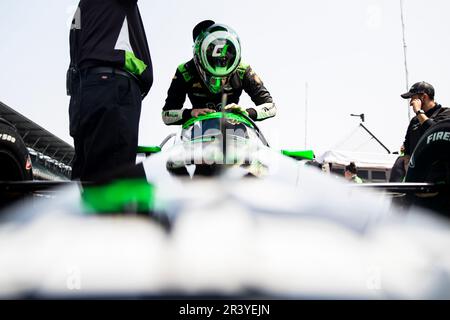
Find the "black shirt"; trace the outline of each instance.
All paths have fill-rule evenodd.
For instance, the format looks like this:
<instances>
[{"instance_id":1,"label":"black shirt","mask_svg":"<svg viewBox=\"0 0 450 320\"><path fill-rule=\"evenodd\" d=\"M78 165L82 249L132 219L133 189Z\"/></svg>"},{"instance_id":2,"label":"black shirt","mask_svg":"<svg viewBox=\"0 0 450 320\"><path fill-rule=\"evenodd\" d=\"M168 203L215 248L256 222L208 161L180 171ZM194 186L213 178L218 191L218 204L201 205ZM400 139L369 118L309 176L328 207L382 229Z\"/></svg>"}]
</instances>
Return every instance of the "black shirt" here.
<instances>
[{"instance_id":1,"label":"black shirt","mask_svg":"<svg viewBox=\"0 0 450 320\"><path fill-rule=\"evenodd\" d=\"M425 113L429 119L422 124L421 125L417 117L417 116L412 119L409 124L405 138L404 145L405 151L405 155L412 155L417 144L422 136L425 132L427 130L436 123L442 120L450 118L450 108L445 108L438 104L436 106Z\"/></svg>"},{"instance_id":2,"label":"black shirt","mask_svg":"<svg viewBox=\"0 0 450 320\"><path fill-rule=\"evenodd\" d=\"M92 67L101 66L109 66L123 69L131 73L138 78L144 96L149 92L153 82L153 71L151 57L143 24L136 0L81 0L73 21L70 36L70 44L71 64L81 70Z\"/></svg>"}]
</instances>

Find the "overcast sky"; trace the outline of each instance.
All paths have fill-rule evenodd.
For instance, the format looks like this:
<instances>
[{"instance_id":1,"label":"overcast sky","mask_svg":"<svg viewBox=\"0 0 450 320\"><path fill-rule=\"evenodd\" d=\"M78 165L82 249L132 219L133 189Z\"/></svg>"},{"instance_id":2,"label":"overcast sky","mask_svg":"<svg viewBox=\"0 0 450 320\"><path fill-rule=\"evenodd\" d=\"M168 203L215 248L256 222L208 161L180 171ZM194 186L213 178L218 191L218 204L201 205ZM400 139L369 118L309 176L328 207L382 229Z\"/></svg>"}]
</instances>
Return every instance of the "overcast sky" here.
<instances>
[{"instance_id":1,"label":"overcast sky","mask_svg":"<svg viewBox=\"0 0 450 320\"><path fill-rule=\"evenodd\" d=\"M400 12L400 2L396 0L324 0L308 1L230 0L223 2L204 0L168 0L160 1L140 0L139 5L146 29L153 61L155 82L148 97L143 102L139 139L141 145L155 145L176 128L165 126L161 119L161 111L171 79L178 65L192 58L192 27L201 20L210 19L233 26L241 38L243 58L262 78L278 106L277 117L262 122L260 126L275 148L303 149L305 145L305 83L308 83L308 114L307 147L321 152L336 147L364 151L382 151L361 132L357 132L346 143L341 144L358 126L358 119L350 117L350 113L365 113L367 127L392 150L397 150L402 143L408 122L408 105L398 96L406 90ZM69 60L68 34L70 21L78 2L73 0L0 0L0 100L71 144L72 140L68 133L68 98L65 94L65 75ZM450 101L450 47L448 39L450 3L443 0L404 0L410 82L427 81L435 86L437 101L446 106ZM243 93L241 104L247 107L253 106L251 100Z\"/></svg>"}]
</instances>

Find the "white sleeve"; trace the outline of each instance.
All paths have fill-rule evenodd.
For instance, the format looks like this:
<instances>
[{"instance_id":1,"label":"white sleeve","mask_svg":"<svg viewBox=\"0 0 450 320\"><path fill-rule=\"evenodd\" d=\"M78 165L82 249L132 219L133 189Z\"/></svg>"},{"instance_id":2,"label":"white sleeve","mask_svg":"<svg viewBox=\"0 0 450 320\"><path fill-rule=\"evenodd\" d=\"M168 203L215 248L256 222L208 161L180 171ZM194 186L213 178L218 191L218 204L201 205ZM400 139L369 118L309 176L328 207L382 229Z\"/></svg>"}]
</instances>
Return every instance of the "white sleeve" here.
<instances>
[{"instance_id":1,"label":"white sleeve","mask_svg":"<svg viewBox=\"0 0 450 320\"><path fill-rule=\"evenodd\" d=\"M183 119L183 113L185 109L183 108L184 109L176 110L166 110L162 112L162 117L163 121L166 125L170 125L180 121Z\"/></svg>"},{"instance_id":2,"label":"white sleeve","mask_svg":"<svg viewBox=\"0 0 450 320\"><path fill-rule=\"evenodd\" d=\"M276 115L277 111L277 109L274 103L266 103L253 107L256 111L257 115L257 119L255 120L262 120L273 117Z\"/></svg>"}]
</instances>

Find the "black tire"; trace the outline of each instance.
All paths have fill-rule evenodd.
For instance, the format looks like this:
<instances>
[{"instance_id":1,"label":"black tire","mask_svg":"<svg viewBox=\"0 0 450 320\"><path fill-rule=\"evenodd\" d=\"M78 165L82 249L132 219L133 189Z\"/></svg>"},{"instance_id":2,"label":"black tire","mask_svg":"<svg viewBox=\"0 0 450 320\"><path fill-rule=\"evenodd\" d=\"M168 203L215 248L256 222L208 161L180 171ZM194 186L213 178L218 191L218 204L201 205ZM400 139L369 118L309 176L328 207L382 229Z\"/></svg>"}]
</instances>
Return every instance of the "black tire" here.
<instances>
[{"instance_id":1,"label":"black tire","mask_svg":"<svg viewBox=\"0 0 450 320\"><path fill-rule=\"evenodd\" d=\"M23 140L14 127L4 122L0 122L0 181L24 181L33 179L31 164L28 151L23 141Z\"/></svg>"},{"instance_id":2,"label":"black tire","mask_svg":"<svg viewBox=\"0 0 450 320\"><path fill-rule=\"evenodd\" d=\"M411 158L405 180L405 182L423 182L436 183L450 185L450 119L436 124L426 131L418 143ZM450 216L450 195L448 191L442 192L433 196L425 197L422 195L415 195L413 201L414 203L437 211L445 213Z\"/></svg>"}]
</instances>

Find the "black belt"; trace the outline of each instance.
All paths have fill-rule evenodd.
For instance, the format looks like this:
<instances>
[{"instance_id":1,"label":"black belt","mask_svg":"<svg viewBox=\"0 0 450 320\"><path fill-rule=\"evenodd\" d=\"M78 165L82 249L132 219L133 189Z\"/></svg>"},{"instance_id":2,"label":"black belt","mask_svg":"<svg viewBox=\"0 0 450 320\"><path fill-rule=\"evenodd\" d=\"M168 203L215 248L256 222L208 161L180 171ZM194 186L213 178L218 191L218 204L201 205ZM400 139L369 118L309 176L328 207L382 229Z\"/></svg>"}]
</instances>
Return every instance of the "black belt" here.
<instances>
[{"instance_id":1,"label":"black belt","mask_svg":"<svg viewBox=\"0 0 450 320\"><path fill-rule=\"evenodd\" d=\"M82 70L82 72L86 77L86 75L97 74L111 74L116 75L114 74L120 75L126 77L135 81L139 87L141 91L141 93L144 92L142 82L134 75L133 74L126 71L125 70L112 67L93 67Z\"/></svg>"},{"instance_id":2,"label":"black belt","mask_svg":"<svg viewBox=\"0 0 450 320\"><path fill-rule=\"evenodd\" d=\"M84 70L85 75L98 74L115 74L127 77L128 78L138 81L138 79L132 74L128 72L121 69L110 67L93 67Z\"/></svg>"}]
</instances>

